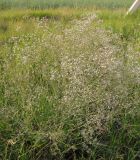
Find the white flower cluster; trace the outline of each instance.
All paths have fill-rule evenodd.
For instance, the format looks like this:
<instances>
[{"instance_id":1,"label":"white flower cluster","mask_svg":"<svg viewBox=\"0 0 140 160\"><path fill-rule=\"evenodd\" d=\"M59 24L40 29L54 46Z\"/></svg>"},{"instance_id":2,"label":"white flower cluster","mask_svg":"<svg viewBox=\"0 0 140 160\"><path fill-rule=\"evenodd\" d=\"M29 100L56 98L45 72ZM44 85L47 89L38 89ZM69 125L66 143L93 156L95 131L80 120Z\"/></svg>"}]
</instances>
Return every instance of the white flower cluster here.
<instances>
[{"instance_id":1,"label":"white flower cluster","mask_svg":"<svg viewBox=\"0 0 140 160\"><path fill-rule=\"evenodd\" d=\"M57 128L62 135L66 123L72 123L73 130L78 129L86 143L90 144L93 137L97 132L100 133L105 132L107 123L111 120L114 115L124 109L131 112L135 100L136 100L135 107L138 106L138 95L139 91L135 92L130 86L137 87L140 83L140 66L138 60L139 52L134 53L132 45L127 47L129 48L125 51L122 45L120 45L120 40L118 36L97 26L100 22L95 14L91 14L79 20L73 20L67 29L60 23L54 27L54 31L46 27L39 34L38 32L17 38L12 38L2 51L6 53L5 60L3 77L1 81L5 86L5 96L11 108L11 105L17 105L17 109L22 106L22 111L26 116L22 119L25 119L25 124L33 119L32 118L37 111L39 117L45 117L50 112L47 105L52 104L55 108L55 118L39 122L40 126L44 130L49 128L51 132L56 133ZM124 64L124 51L127 52L127 64ZM40 27L44 26L44 20L37 25ZM20 100L17 104L15 102L18 96Z\"/></svg>"}]
</instances>

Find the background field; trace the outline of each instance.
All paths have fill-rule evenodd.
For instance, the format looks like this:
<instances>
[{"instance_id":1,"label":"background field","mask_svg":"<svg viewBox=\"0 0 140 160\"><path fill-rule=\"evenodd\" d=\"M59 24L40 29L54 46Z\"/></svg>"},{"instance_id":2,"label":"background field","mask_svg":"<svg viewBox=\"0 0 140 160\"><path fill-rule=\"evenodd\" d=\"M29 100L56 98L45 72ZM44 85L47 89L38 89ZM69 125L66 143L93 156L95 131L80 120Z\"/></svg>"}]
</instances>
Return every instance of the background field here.
<instances>
[{"instance_id":1,"label":"background field","mask_svg":"<svg viewBox=\"0 0 140 160\"><path fill-rule=\"evenodd\" d=\"M129 0L122 1L104 0L81 0L75 1L65 0L39 0L20 0L0 0L0 100L0 160L140 160L140 66L140 10L131 15L126 16L127 7L133 2Z\"/></svg>"},{"instance_id":2,"label":"background field","mask_svg":"<svg viewBox=\"0 0 140 160\"><path fill-rule=\"evenodd\" d=\"M105 7L110 8L127 7L129 7L133 0L115 0L5 0L0 0L0 8L4 9L7 8L19 7L20 8L48 8L65 7L82 7L93 6L107 8Z\"/></svg>"}]
</instances>

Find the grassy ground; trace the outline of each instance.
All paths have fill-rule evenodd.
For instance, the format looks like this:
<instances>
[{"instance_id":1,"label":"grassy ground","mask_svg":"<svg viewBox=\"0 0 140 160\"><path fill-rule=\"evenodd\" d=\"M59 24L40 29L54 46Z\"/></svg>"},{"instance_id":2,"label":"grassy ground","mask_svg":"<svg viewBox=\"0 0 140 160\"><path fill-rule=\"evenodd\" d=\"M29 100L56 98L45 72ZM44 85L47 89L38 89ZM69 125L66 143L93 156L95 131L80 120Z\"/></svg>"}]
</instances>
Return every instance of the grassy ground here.
<instances>
[{"instance_id":1,"label":"grassy ground","mask_svg":"<svg viewBox=\"0 0 140 160\"><path fill-rule=\"evenodd\" d=\"M116 0L118 1L110 0L78 0L46 0L48 1L42 0L33 0L35 1L29 0L10 0L4 1L6 0L0 0L0 5L2 9L14 7L23 8L48 8L65 7L80 7L94 6L106 8L106 7L110 8L127 7L132 3L132 0Z\"/></svg>"},{"instance_id":2,"label":"grassy ground","mask_svg":"<svg viewBox=\"0 0 140 160\"><path fill-rule=\"evenodd\" d=\"M24 34L28 34L30 32L34 31L38 29L38 23L41 18L45 17L46 21L47 19L49 23L52 22L60 20L64 22L65 21L71 20L74 18L79 18L83 11L82 9L78 9L60 8L62 9L58 9L52 10L54 9L42 10L33 10L17 9L5 10L1 11L0 20L0 41L5 41L9 38L13 36L17 36L24 33ZM30 24L29 22L30 20Z\"/></svg>"},{"instance_id":3,"label":"grassy ground","mask_svg":"<svg viewBox=\"0 0 140 160\"><path fill-rule=\"evenodd\" d=\"M140 120L140 113L139 109L140 103L139 97L140 93L140 46L140 29L139 24L140 18L139 13L125 17L125 10L122 9L113 11L106 9L76 9L60 8L62 9L36 10L9 10L1 11L0 18L0 85L0 159L5 160L13 160L17 159L22 160L54 160L72 160L77 159L82 160L87 159L92 160L96 159L113 160L136 160L140 158L140 128L139 124Z\"/></svg>"}]
</instances>

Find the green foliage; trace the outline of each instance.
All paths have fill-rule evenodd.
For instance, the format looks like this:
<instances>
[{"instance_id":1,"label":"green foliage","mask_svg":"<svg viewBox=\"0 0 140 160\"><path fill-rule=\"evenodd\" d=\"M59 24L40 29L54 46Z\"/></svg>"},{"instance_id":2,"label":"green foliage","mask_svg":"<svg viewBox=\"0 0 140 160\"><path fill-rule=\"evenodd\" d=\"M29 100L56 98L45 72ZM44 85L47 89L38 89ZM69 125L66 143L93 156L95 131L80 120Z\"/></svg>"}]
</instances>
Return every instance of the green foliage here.
<instances>
[{"instance_id":1,"label":"green foliage","mask_svg":"<svg viewBox=\"0 0 140 160\"><path fill-rule=\"evenodd\" d=\"M38 30L38 24L39 20L43 18L47 21L49 22L51 21L52 23L57 20L65 22L68 21L72 20L74 18L80 18L83 13L83 11L86 11L86 9L76 9L65 8L61 9L56 9L38 10L28 10L20 9L22 10L16 9L4 10L0 12L0 42L5 41L9 38L13 36L18 36L24 33L24 34L28 34L28 33L33 31Z\"/></svg>"},{"instance_id":2,"label":"green foliage","mask_svg":"<svg viewBox=\"0 0 140 160\"><path fill-rule=\"evenodd\" d=\"M107 10L103 10L100 12L99 10L99 15L100 17L103 21L105 28L108 29L112 30L112 31L121 35L123 39L128 40L126 41L138 40L140 36L140 29L139 25L140 17L140 12L138 11L135 13L131 15L125 15L126 11L124 10L119 10L113 11Z\"/></svg>"},{"instance_id":3,"label":"green foliage","mask_svg":"<svg viewBox=\"0 0 140 160\"><path fill-rule=\"evenodd\" d=\"M125 17L125 10L119 10L111 11L104 9L100 10L74 9L62 8L64 9L32 10L9 10L1 11L0 20L0 121L0 159L5 160L13 160L17 159L22 160L44 160L42 159L57 160L92 160L96 159L113 160L134 160L139 159L140 145L139 138L140 140L140 109L139 111L140 102L139 98L140 92L140 81L139 77L140 73L139 50L140 52L139 12Z\"/></svg>"},{"instance_id":4,"label":"green foliage","mask_svg":"<svg viewBox=\"0 0 140 160\"><path fill-rule=\"evenodd\" d=\"M38 9L43 8L50 8L65 7L74 7L90 6L105 7L111 8L126 7L130 6L130 5L132 2L132 0L116 0L118 1L110 0L33 0L35 1L31 0L0 0L0 3L1 9L17 7L20 8L34 8Z\"/></svg>"}]
</instances>

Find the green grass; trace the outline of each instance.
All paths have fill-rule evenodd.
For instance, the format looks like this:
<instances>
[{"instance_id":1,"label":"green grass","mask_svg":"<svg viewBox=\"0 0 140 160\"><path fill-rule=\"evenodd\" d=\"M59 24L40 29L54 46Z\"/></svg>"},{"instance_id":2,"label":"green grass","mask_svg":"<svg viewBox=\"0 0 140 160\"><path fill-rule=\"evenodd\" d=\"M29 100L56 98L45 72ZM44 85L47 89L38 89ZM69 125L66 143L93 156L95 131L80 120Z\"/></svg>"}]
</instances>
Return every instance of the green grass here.
<instances>
[{"instance_id":1,"label":"green grass","mask_svg":"<svg viewBox=\"0 0 140 160\"><path fill-rule=\"evenodd\" d=\"M61 9L57 9L39 10L30 10L20 9L13 10L15 9L8 10L4 10L0 12L0 42L5 41L9 38L13 36L18 36L24 33L24 34L28 34L30 32L34 31L38 29L37 26L38 20L44 18L49 22L48 24L52 23L54 21L69 21L73 19L74 18L81 18L79 17L83 14L83 10L82 9L78 9L62 8ZM29 22L30 20L30 24Z\"/></svg>"},{"instance_id":2,"label":"green grass","mask_svg":"<svg viewBox=\"0 0 140 160\"><path fill-rule=\"evenodd\" d=\"M2 9L9 8L17 7L20 8L48 8L65 7L74 7L90 6L94 6L106 8L106 7L111 8L125 7L129 7L132 2L132 0L116 0L118 1L110 0L78 0L46 0L33 0L35 1L29 0L10 0L4 1L6 0L0 0L0 5Z\"/></svg>"},{"instance_id":3,"label":"green grass","mask_svg":"<svg viewBox=\"0 0 140 160\"><path fill-rule=\"evenodd\" d=\"M100 12L99 13L100 18L103 19L105 28L108 29L109 29L116 33L121 34L121 35L124 39L128 40L137 39L135 40L139 39L140 35L140 29L139 25L140 17L140 12L138 11L135 13L131 15L126 16L126 14L125 16L126 10L122 10L122 8L120 11L116 10L118 11L113 11L113 12L109 10L105 10Z\"/></svg>"},{"instance_id":4,"label":"green grass","mask_svg":"<svg viewBox=\"0 0 140 160\"><path fill-rule=\"evenodd\" d=\"M139 28L140 12L125 17L126 9L118 9L113 11L108 9L89 9L57 8L59 9L38 10L22 9L2 10L0 16L0 159L5 160L41 160L45 159L54 160L95 160L99 159L108 160L135 160L139 159L140 147L140 125L140 109L139 111L140 102L139 98L140 92L139 70L140 66L139 56L140 50L140 32ZM117 6L121 2L117 1Z\"/></svg>"}]
</instances>

